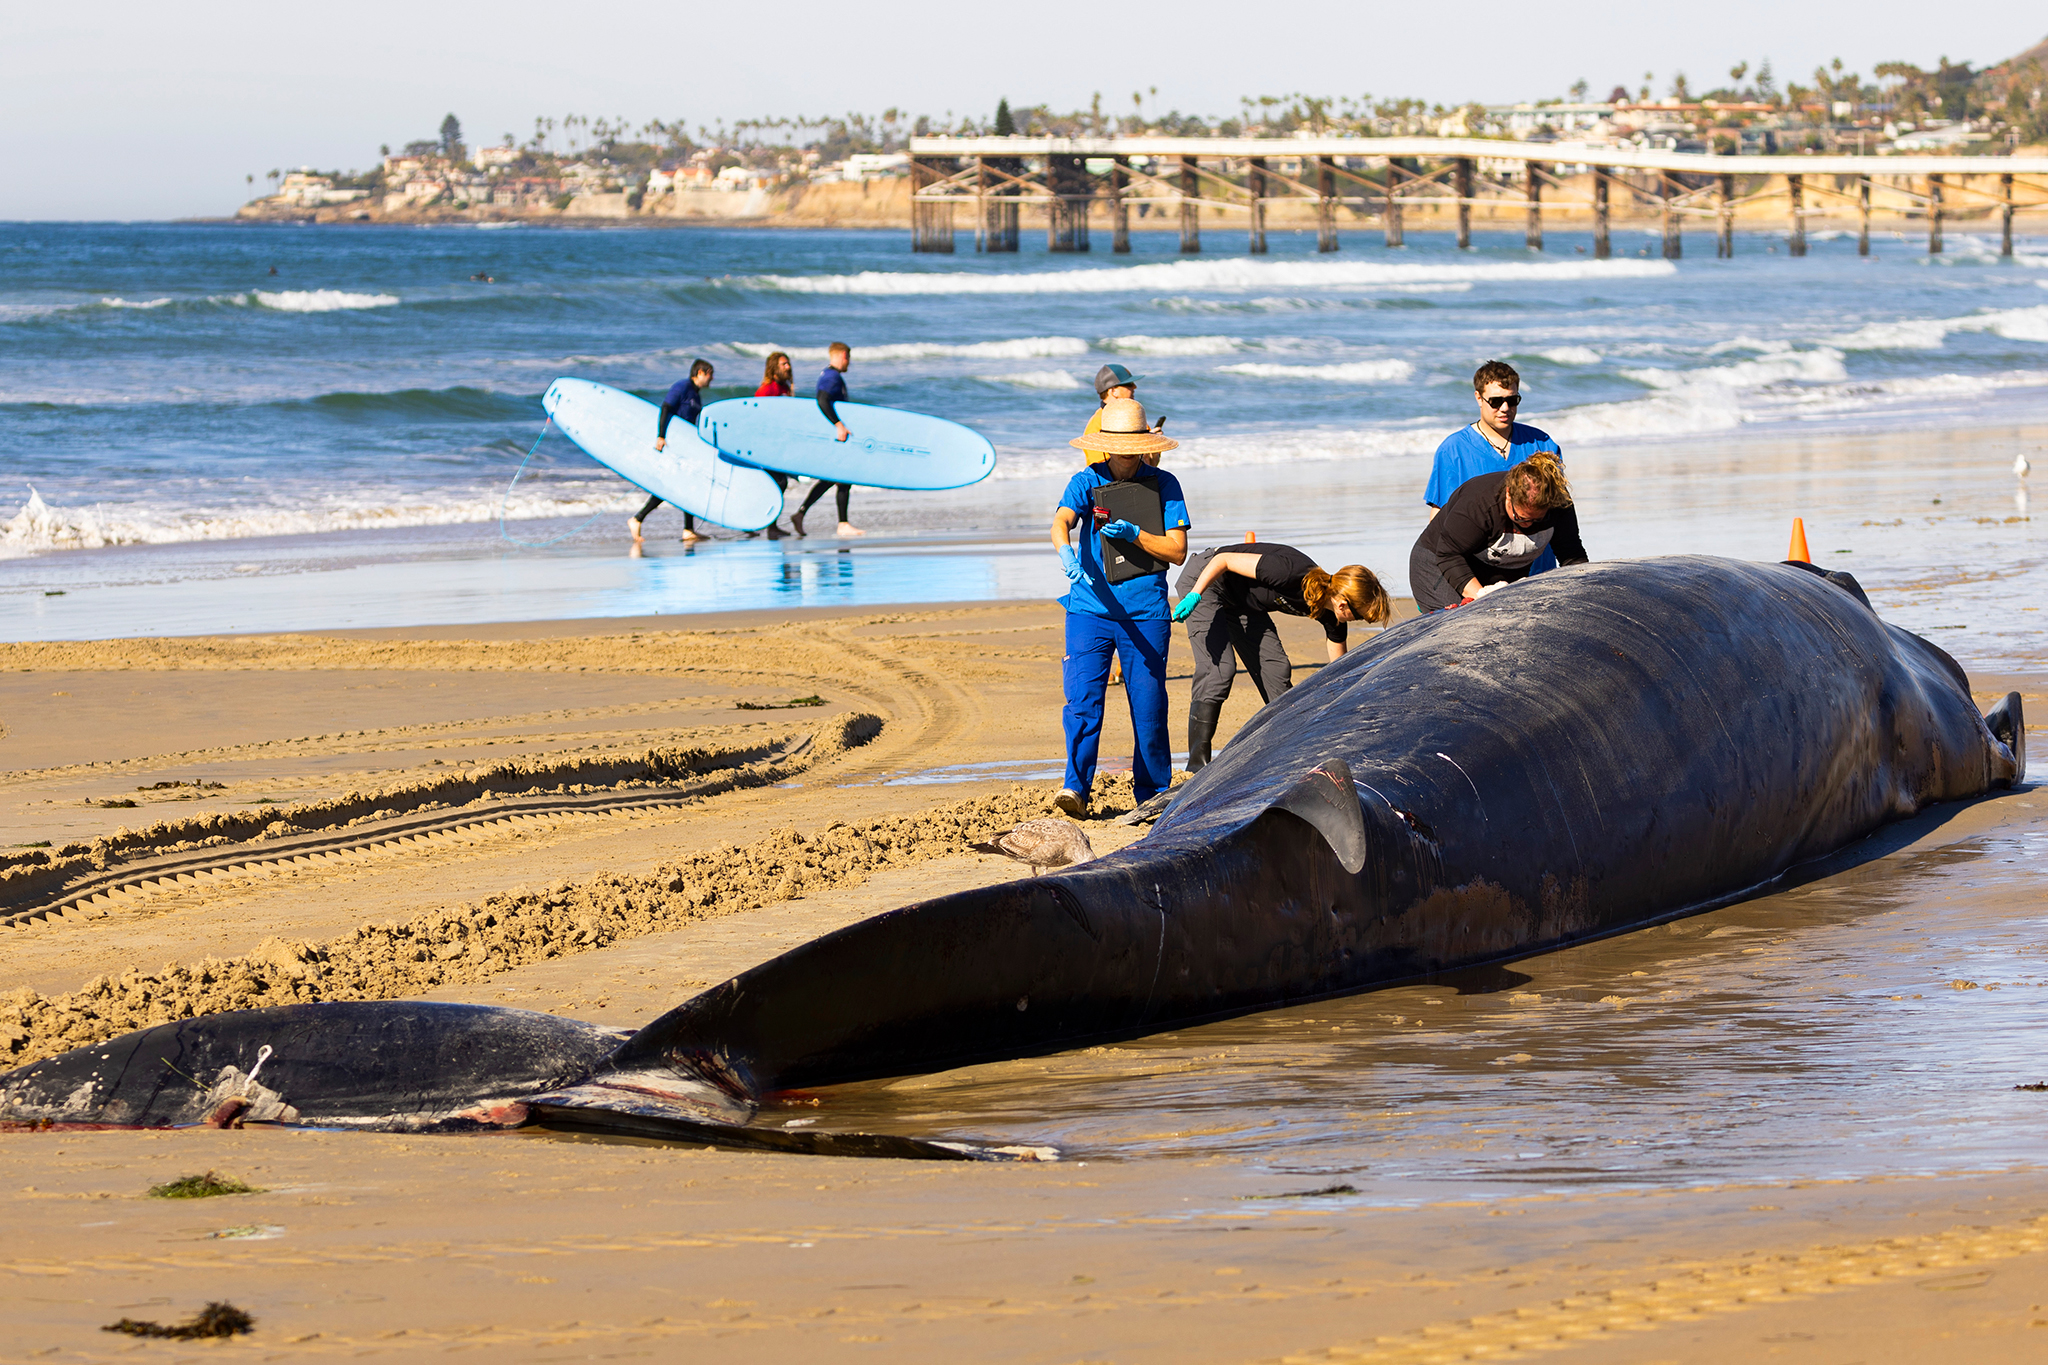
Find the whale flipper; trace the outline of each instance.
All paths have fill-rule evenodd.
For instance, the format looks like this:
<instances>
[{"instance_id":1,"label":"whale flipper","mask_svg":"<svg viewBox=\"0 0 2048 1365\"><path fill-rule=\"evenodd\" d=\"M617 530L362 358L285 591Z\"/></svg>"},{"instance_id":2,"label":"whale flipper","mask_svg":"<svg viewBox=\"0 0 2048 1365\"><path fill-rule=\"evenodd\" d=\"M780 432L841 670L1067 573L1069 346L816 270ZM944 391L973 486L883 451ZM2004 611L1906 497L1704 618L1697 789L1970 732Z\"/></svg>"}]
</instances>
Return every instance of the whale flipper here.
<instances>
[{"instance_id":1,"label":"whale flipper","mask_svg":"<svg viewBox=\"0 0 2048 1365\"><path fill-rule=\"evenodd\" d=\"M1286 811L1313 827L1321 834L1348 873L1357 874L1365 864L1368 846L1363 814L1349 767L1342 759L1326 759L1286 791L1269 809Z\"/></svg>"}]
</instances>

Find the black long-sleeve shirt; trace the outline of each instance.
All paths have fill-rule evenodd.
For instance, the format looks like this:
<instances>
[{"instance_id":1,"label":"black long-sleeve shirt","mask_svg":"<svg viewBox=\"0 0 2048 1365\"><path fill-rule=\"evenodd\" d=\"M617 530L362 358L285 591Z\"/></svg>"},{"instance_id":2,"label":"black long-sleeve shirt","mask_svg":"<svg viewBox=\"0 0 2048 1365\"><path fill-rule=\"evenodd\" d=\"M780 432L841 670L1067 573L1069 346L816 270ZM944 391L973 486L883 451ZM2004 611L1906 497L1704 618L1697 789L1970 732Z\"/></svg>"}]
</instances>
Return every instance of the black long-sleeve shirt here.
<instances>
[{"instance_id":1,"label":"black long-sleeve shirt","mask_svg":"<svg viewBox=\"0 0 2048 1365\"><path fill-rule=\"evenodd\" d=\"M1554 548L1560 566L1588 562L1573 506L1553 509L1528 528L1517 527L1507 515L1503 490L1512 470L1477 476L1460 485L1418 538L1411 556L1410 577L1419 610L1438 610L1459 603L1465 583L1475 579L1482 584L1521 581L1546 547Z\"/></svg>"}]
</instances>

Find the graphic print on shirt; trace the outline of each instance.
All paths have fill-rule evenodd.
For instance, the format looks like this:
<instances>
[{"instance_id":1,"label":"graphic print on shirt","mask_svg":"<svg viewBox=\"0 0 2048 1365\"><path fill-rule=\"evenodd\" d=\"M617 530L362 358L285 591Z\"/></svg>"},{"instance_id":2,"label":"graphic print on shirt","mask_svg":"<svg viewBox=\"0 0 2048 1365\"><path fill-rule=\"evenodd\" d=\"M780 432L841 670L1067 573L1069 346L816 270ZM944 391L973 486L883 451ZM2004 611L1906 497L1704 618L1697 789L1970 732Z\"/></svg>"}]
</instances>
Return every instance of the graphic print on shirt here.
<instances>
[{"instance_id":1,"label":"graphic print on shirt","mask_svg":"<svg viewBox=\"0 0 2048 1365\"><path fill-rule=\"evenodd\" d=\"M1532 563L1549 545L1554 533L1553 528L1540 529L1533 536L1511 528L1482 551L1480 556L1487 564L1506 569L1519 568Z\"/></svg>"}]
</instances>

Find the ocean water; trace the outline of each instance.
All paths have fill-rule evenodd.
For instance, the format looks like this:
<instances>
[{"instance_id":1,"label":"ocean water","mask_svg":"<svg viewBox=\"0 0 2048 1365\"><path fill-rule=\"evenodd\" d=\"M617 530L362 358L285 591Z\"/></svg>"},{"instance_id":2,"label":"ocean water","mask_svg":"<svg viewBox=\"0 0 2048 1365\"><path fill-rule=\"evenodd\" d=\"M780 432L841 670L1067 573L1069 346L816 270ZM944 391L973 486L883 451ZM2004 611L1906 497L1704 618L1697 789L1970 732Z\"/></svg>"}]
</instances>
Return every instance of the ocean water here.
<instances>
[{"instance_id":1,"label":"ocean water","mask_svg":"<svg viewBox=\"0 0 2048 1365\"><path fill-rule=\"evenodd\" d=\"M1763 449L1890 449L1893 437L1995 433L1899 471L1914 498L1941 477L1982 494L1974 517L2024 516L2008 466L2048 397L2048 242L2001 262L1990 239L1957 233L1937 259L1918 240L1881 234L1870 260L1830 233L1796 262L1768 235L1742 236L1734 261L1716 261L1703 233L1680 263L1653 258L1649 236L1620 235L1613 261L1590 260L1584 236L1553 231L1544 255L1483 231L1470 252L1427 232L1392 252L1366 231L1319 257L1311 234L1273 233L1268 257L1244 255L1242 234L1208 232L1203 256L1180 258L1172 233L1135 233L1133 253L913 256L906 233L710 229L612 230L0 224L0 558L0 632L12 637L475 619L821 601L924 599L1056 591L1049 560L925 582L932 551L973 559L1037 542L1074 454L1065 443L1093 409L1092 372L1115 359L1143 375L1140 395L1184 445L1167 458L1187 483L1200 539L1252 529L1374 564L1400 588L1430 450L1473 415L1468 376L1480 359L1509 357L1525 375L1526 417L1564 442L1576 470L1665 476L1611 508L1609 545L1672 549L1670 488ZM636 492L543 427L538 397L556 375L581 375L655 397L699 355L719 366L713 397L751 393L767 351L791 350L806 385L832 339L853 344L855 398L940 413L985 431L1001 455L990 482L951 494L857 493L854 519L875 534L842 565L803 562L842 549L812 540L772 550L722 538L685 559L674 553L672 512L649 525L663 541L638 562L619 558ZM1767 475L1745 465L1742 494L1718 509L1762 543L1782 543L1786 506ZM2039 542L2022 527L1990 535L2011 563L2031 565ZM1818 482L1811 494L1853 516L1855 497Z\"/></svg>"}]
</instances>

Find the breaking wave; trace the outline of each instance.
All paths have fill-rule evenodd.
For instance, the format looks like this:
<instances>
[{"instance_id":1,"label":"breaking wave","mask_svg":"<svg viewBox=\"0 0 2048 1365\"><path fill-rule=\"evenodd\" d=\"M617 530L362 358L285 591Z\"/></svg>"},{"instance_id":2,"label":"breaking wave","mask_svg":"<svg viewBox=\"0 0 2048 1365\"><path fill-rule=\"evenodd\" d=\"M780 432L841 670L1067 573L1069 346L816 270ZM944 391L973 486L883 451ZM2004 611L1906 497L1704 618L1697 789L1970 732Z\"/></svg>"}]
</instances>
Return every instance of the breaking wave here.
<instances>
[{"instance_id":1,"label":"breaking wave","mask_svg":"<svg viewBox=\"0 0 2048 1365\"><path fill-rule=\"evenodd\" d=\"M395 295L354 293L328 289L307 291L251 291L247 298L256 305L277 311L312 313L376 308L398 305L402 300Z\"/></svg>"},{"instance_id":2,"label":"breaking wave","mask_svg":"<svg viewBox=\"0 0 2048 1365\"><path fill-rule=\"evenodd\" d=\"M1898 350L1928 350L1941 348L1951 334L1961 332L1989 333L2015 340L2048 343L2048 304L2024 308L1990 311L1963 317L1943 319L1913 319L1868 323L1854 332L1827 340L1827 345L1851 351Z\"/></svg>"},{"instance_id":3,"label":"breaking wave","mask_svg":"<svg viewBox=\"0 0 2048 1365\"><path fill-rule=\"evenodd\" d=\"M884 343L854 347L854 355L861 360L880 361L933 358L996 359L1018 359L1067 357L1085 354L1090 348L1086 341L1076 337L1042 336L969 343L916 342ZM787 352L793 360L824 361L826 349L751 342L733 342L724 344L735 355L759 359L777 351Z\"/></svg>"},{"instance_id":4,"label":"breaking wave","mask_svg":"<svg viewBox=\"0 0 2048 1365\"><path fill-rule=\"evenodd\" d=\"M1343 383L1390 383L1406 381L1415 374L1415 365L1403 360L1387 359L1321 365L1291 365L1257 362L1220 366L1218 372L1260 378L1300 380L1322 380Z\"/></svg>"},{"instance_id":5,"label":"breaking wave","mask_svg":"<svg viewBox=\"0 0 2048 1365\"><path fill-rule=\"evenodd\" d=\"M1529 283L1640 279L1673 275L1677 268L1669 261L1477 262L1434 263L1324 262L1263 262L1248 260L1215 260L1008 274L953 272L863 272L847 275L799 276L771 275L733 276L720 281L728 287L821 295L918 295L1151 292L1178 293L1287 286L1313 289L1358 288L1480 282Z\"/></svg>"},{"instance_id":6,"label":"breaking wave","mask_svg":"<svg viewBox=\"0 0 2048 1365\"><path fill-rule=\"evenodd\" d=\"M1035 370L996 375L975 375L975 379L984 382L1032 389L1055 390L1080 389L1086 387L1082 380L1068 372L1055 370Z\"/></svg>"},{"instance_id":7,"label":"breaking wave","mask_svg":"<svg viewBox=\"0 0 2048 1365\"><path fill-rule=\"evenodd\" d=\"M11 519L0 523L0 559L53 551L206 541L492 522L500 515L500 493L480 488L469 494L456 489L433 494L329 498L325 506L190 508L173 513L128 506L51 507L31 488L27 501ZM547 481L550 491L516 489L502 504L508 521L583 516L602 511L629 512L645 495L614 478L587 481L556 478Z\"/></svg>"}]
</instances>

